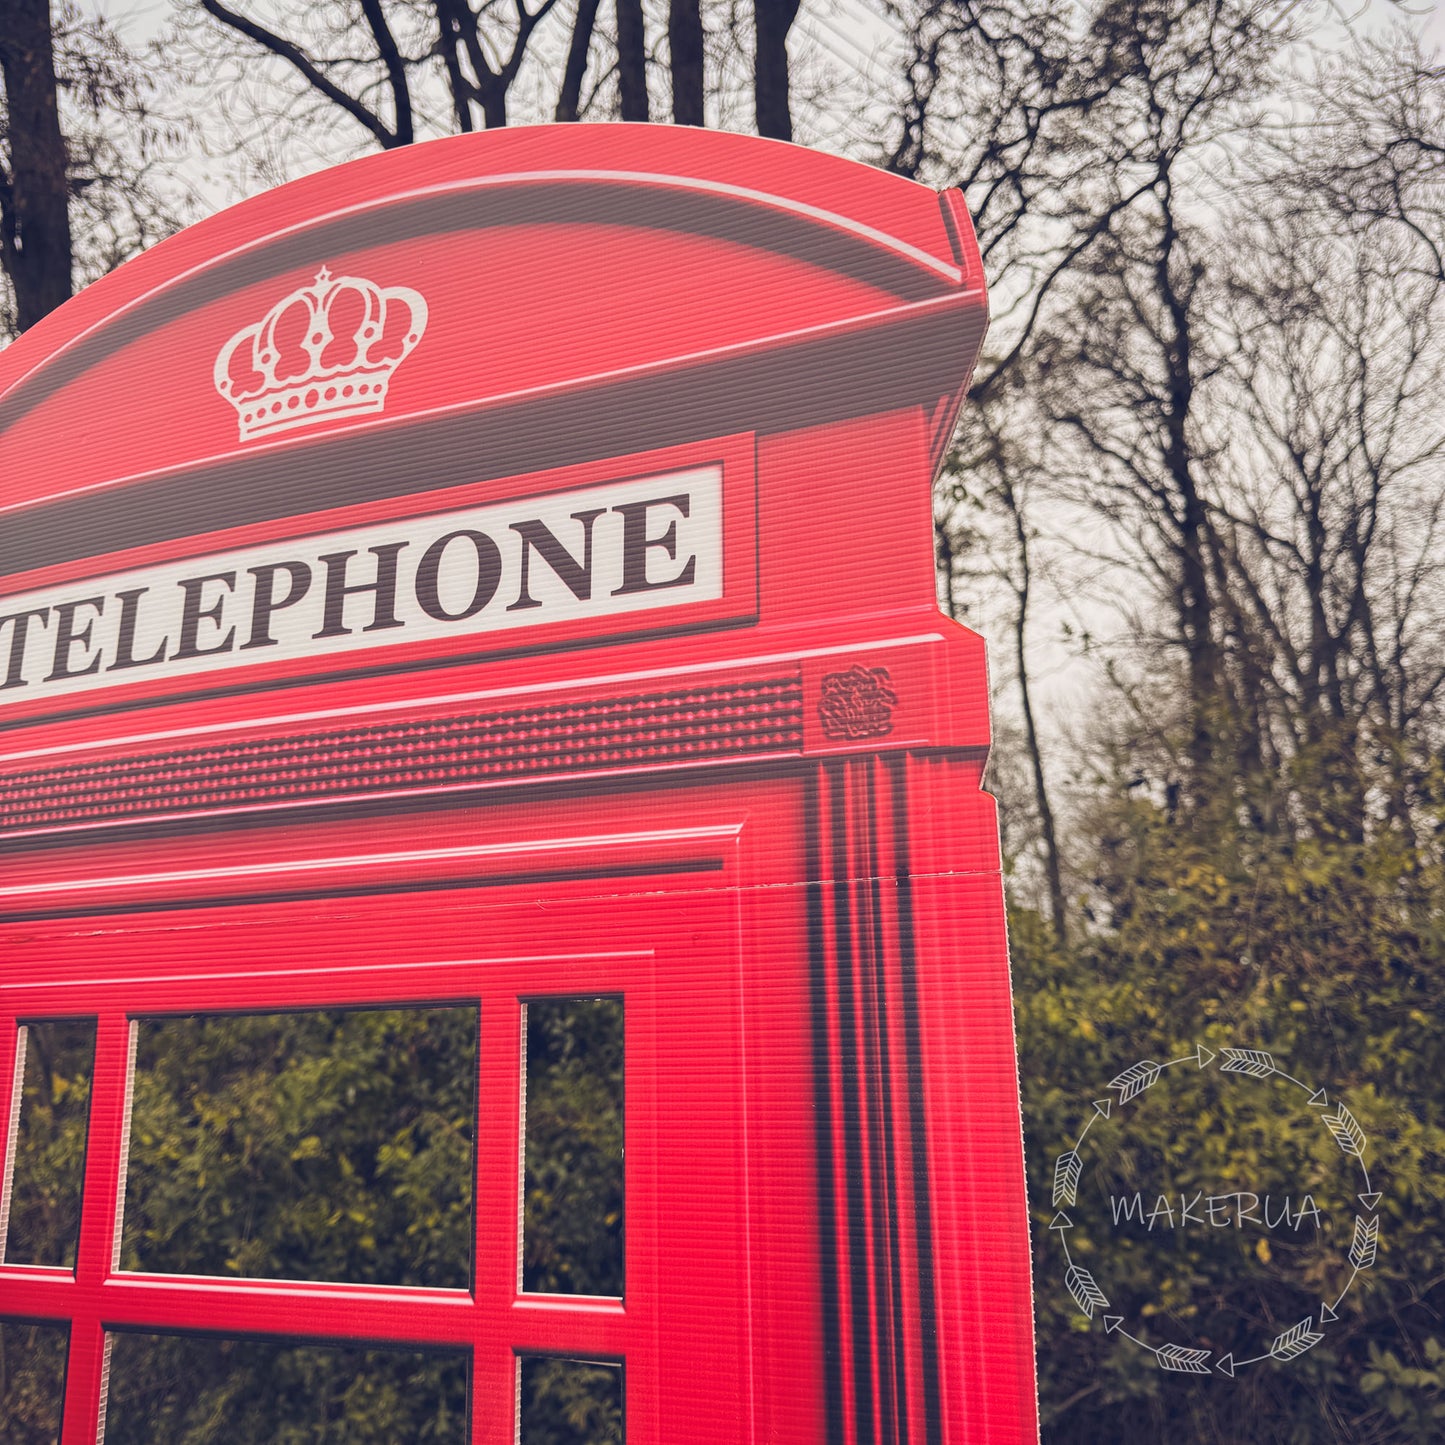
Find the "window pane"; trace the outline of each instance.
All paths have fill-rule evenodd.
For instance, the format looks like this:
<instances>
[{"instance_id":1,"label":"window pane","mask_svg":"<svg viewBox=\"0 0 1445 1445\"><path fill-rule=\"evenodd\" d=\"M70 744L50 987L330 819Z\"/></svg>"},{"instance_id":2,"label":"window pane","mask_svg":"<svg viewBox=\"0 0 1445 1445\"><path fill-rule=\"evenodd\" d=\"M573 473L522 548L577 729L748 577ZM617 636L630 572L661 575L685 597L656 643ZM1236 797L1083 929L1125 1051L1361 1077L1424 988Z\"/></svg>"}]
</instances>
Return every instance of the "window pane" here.
<instances>
[{"instance_id":1,"label":"window pane","mask_svg":"<svg viewBox=\"0 0 1445 1445\"><path fill-rule=\"evenodd\" d=\"M519 1445L621 1445L624 1440L623 1370L620 1366L546 1357L523 1357L520 1361L519 1416Z\"/></svg>"},{"instance_id":2,"label":"window pane","mask_svg":"<svg viewBox=\"0 0 1445 1445\"><path fill-rule=\"evenodd\" d=\"M139 1021L121 1268L157 1272L466 1288L470 1279L477 1023L475 1006L149 1019Z\"/></svg>"},{"instance_id":3,"label":"window pane","mask_svg":"<svg viewBox=\"0 0 1445 1445\"><path fill-rule=\"evenodd\" d=\"M59 1435L62 1413L67 1334L64 1327L0 1320L0 1439L8 1445L53 1445Z\"/></svg>"},{"instance_id":4,"label":"window pane","mask_svg":"<svg viewBox=\"0 0 1445 1445\"><path fill-rule=\"evenodd\" d=\"M526 1004L526 1100L522 1286L525 1291L621 1296L624 1282L623 1079L623 1004L620 998L533 999Z\"/></svg>"},{"instance_id":5,"label":"window pane","mask_svg":"<svg viewBox=\"0 0 1445 1445\"><path fill-rule=\"evenodd\" d=\"M95 1021L74 1019L25 1023L19 1031L24 1064L4 1259L7 1263L74 1267L78 1239L87 1124L95 1048Z\"/></svg>"},{"instance_id":6,"label":"window pane","mask_svg":"<svg viewBox=\"0 0 1445 1445\"><path fill-rule=\"evenodd\" d=\"M405 1350L332 1347L280 1341L117 1332L112 1336L104 1445L284 1445L396 1445L402 1441L462 1445L468 1438L468 1373L466 1356Z\"/></svg>"}]
</instances>

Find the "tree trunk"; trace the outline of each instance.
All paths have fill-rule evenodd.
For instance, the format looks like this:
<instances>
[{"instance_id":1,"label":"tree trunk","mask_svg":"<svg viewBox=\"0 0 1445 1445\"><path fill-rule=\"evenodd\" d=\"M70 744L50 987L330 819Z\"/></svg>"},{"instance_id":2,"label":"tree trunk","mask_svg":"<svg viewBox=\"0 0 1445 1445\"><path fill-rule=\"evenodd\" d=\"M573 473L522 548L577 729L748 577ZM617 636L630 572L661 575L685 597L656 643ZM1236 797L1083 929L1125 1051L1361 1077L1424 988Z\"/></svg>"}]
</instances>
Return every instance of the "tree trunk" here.
<instances>
[{"instance_id":1,"label":"tree trunk","mask_svg":"<svg viewBox=\"0 0 1445 1445\"><path fill-rule=\"evenodd\" d=\"M704 36L699 0L670 0L668 30L673 99L673 119L676 124L700 126L704 125Z\"/></svg>"},{"instance_id":2,"label":"tree trunk","mask_svg":"<svg viewBox=\"0 0 1445 1445\"><path fill-rule=\"evenodd\" d=\"M1208 586L1204 531L1207 524L1201 499L1193 489L1192 467L1186 465L1174 475L1189 489L1184 495L1180 528L1182 534L1179 549L1180 577L1176 599L1181 637L1186 652L1190 699L1190 730L1189 756L1195 783L1201 788L1210 788L1220 718L1217 714L1222 702L1214 629L1213 599Z\"/></svg>"},{"instance_id":3,"label":"tree trunk","mask_svg":"<svg viewBox=\"0 0 1445 1445\"><path fill-rule=\"evenodd\" d=\"M482 107L484 128L490 130L505 128L508 124L507 109L507 85L488 84L485 88L480 86L476 87L479 101Z\"/></svg>"},{"instance_id":4,"label":"tree trunk","mask_svg":"<svg viewBox=\"0 0 1445 1445\"><path fill-rule=\"evenodd\" d=\"M646 84L646 58L644 21L641 0L617 0L618 63L621 98L621 117L623 121L645 122L650 119Z\"/></svg>"},{"instance_id":5,"label":"tree trunk","mask_svg":"<svg viewBox=\"0 0 1445 1445\"><path fill-rule=\"evenodd\" d=\"M558 122L576 122L579 117L581 87L585 75L596 18L599 0L579 0L561 87L554 117Z\"/></svg>"},{"instance_id":6,"label":"tree trunk","mask_svg":"<svg viewBox=\"0 0 1445 1445\"><path fill-rule=\"evenodd\" d=\"M789 94L789 76L786 40L799 9L799 0L755 0L755 105L757 129L761 136L792 141Z\"/></svg>"},{"instance_id":7,"label":"tree trunk","mask_svg":"<svg viewBox=\"0 0 1445 1445\"><path fill-rule=\"evenodd\" d=\"M935 518L934 529L936 571L943 583L942 605L951 619L960 621L954 585L955 561L955 550L953 540L946 526Z\"/></svg>"},{"instance_id":8,"label":"tree trunk","mask_svg":"<svg viewBox=\"0 0 1445 1445\"><path fill-rule=\"evenodd\" d=\"M1043 846L1045 870L1049 890L1051 919L1057 944L1062 950L1067 944L1067 917L1055 820L1048 795L1031 693L1027 661L1026 633L1031 587L1031 564L1028 533L1017 497L1011 485L1005 480L1003 494L1014 524L1021 575L1015 589L1018 603L1015 621L1015 645L1021 703Z\"/></svg>"},{"instance_id":9,"label":"tree trunk","mask_svg":"<svg viewBox=\"0 0 1445 1445\"><path fill-rule=\"evenodd\" d=\"M72 282L72 245L68 211L67 156L60 125L48 0L5 0L5 21L0 30L0 60L8 107L8 174L0 170L0 259L16 290L18 327L23 331L70 298Z\"/></svg>"},{"instance_id":10,"label":"tree trunk","mask_svg":"<svg viewBox=\"0 0 1445 1445\"><path fill-rule=\"evenodd\" d=\"M1161 232L1154 267L1158 298L1165 313L1158 339L1165 382L1163 393L1163 457L1175 494L1174 508L1178 533L1177 553L1180 568L1176 599L1181 637L1186 653L1190 691L1191 733L1189 753L1195 793L1211 786L1222 699L1213 599L1209 584L1210 522L1196 472L1196 456L1188 431L1195 409L1194 329L1198 321L1194 297L1197 274L1183 281L1176 274L1181 239L1173 209L1172 177L1166 164L1160 167Z\"/></svg>"},{"instance_id":11,"label":"tree trunk","mask_svg":"<svg viewBox=\"0 0 1445 1445\"><path fill-rule=\"evenodd\" d=\"M394 113L393 135L397 146L412 144L415 137L409 83L405 63L381 5L381 0L361 0L362 10L377 46L379 56L387 72L389 87L392 93Z\"/></svg>"}]
</instances>

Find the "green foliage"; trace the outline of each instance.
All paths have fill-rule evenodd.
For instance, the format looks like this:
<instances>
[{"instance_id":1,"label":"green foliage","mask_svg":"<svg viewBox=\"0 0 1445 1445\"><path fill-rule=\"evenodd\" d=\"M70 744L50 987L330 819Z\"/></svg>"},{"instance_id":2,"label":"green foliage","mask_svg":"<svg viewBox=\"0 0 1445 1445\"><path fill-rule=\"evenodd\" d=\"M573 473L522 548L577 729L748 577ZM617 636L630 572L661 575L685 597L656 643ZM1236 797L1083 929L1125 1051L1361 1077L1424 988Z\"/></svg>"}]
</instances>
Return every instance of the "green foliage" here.
<instances>
[{"instance_id":1,"label":"green foliage","mask_svg":"<svg viewBox=\"0 0 1445 1445\"><path fill-rule=\"evenodd\" d=\"M121 1267L157 1272L465 1288L470 1279L476 1008L411 1008L141 1020ZM464 1357L380 1350L330 1349L265 1341L121 1334L113 1347L107 1442L169 1440L188 1445L220 1439L302 1445L324 1442L461 1441L467 1439L467 1369Z\"/></svg>"},{"instance_id":2,"label":"green foliage","mask_svg":"<svg viewBox=\"0 0 1445 1445\"><path fill-rule=\"evenodd\" d=\"M262 1340L119 1334L113 1342L105 1445L150 1445L158 1440L178 1445L210 1445L221 1440L255 1445L391 1445L403 1441L463 1445L468 1438L467 1368L464 1356L291 1345Z\"/></svg>"},{"instance_id":3,"label":"green foliage","mask_svg":"<svg viewBox=\"0 0 1445 1445\"><path fill-rule=\"evenodd\" d=\"M523 1418L526 1422L525 1445L623 1445L622 1369L559 1359L539 1358L523 1361L521 1380Z\"/></svg>"},{"instance_id":4,"label":"green foliage","mask_svg":"<svg viewBox=\"0 0 1445 1445\"><path fill-rule=\"evenodd\" d=\"M470 1274L476 1009L346 1010L142 1021L137 1061L122 1259L123 1268L153 1271L465 1288Z\"/></svg>"},{"instance_id":5,"label":"green foliage","mask_svg":"<svg viewBox=\"0 0 1445 1445\"><path fill-rule=\"evenodd\" d=\"M25 1030L26 1058L5 1257L9 1263L73 1267L78 1239L80 1198L90 1094L95 1028L92 1021L51 1020L28 1023Z\"/></svg>"},{"instance_id":6,"label":"green foliage","mask_svg":"<svg viewBox=\"0 0 1445 1445\"><path fill-rule=\"evenodd\" d=\"M1405 1366L1393 1350L1383 1350L1372 1343L1370 1347L1370 1369L1361 1377L1360 1388L1366 1396L1380 1399L1391 1420L1410 1439L1438 1439L1445 1431L1445 1346L1433 1335L1425 1340L1423 1347L1423 1364L1418 1367Z\"/></svg>"},{"instance_id":7,"label":"green foliage","mask_svg":"<svg viewBox=\"0 0 1445 1445\"><path fill-rule=\"evenodd\" d=\"M620 1000L538 1000L528 1005L527 1054L527 1136L523 1215L523 1280L528 1291L622 1296L623 1292L623 1010Z\"/></svg>"},{"instance_id":8,"label":"green foliage","mask_svg":"<svg viewBox=\"0 0 1445 1445\"><path fill-rule=\"evenodd\" d=\"M1015 911L1011 929L1030 1196L1035 1229L1038 1347L1045 1439L1075 1442L1132 1440L1429 1441L1441 1438L1438 1320L1445 1270L1438 1201L1445 1193L1445 1088L1438 1022L1445 1010L1445 887L1438 858L1389 826L1336 830L1313 811L1287 830L1261 828L1236 782L1227 779L1197 807L1176 807L1118 786L1096 813L1094 928L1063 952L1035 913ZM1060 1235L1051 1231L1053 1170L1118 1072L1141 1059L1165 1061L1192 1054L1197 1044L1269 1051L1281 1069L1346 1104L1365 1134L1371 1187L1381 1191L1379 1259L1355 1280L1322 1341L1292 1360L1269 1359L1228 1380L1162 1372L1149 1355L1083 1318L1064 1289ZM1274 1338L1337 1297L1351 1274L1345 1258L1358 1205L1352 1165L1305 1103L1305 1093L1275 1076L1257 1080L1184 1065L1090 1130L1069 1247L1141 1337L1248 1359ZM1312 1194L1325 1222L1319 1230L1117 1228L1107 1199L1141 1190L1147 1211L1163 1192Z\"/></svg>"},{"instance_id":9,"label":"green foliage","mask_svg":"<svg viewBox=\"0 0 1445 1445\"><path fill-rule=\"evenodd\" d=\"M528 1291L622 1296L624 1290L623 1094L624 1082L624 1013L620 999L533 1000L527 1007L527 1119L523 1211L523 1283ZM527 1445L620 1445L624 1437L622 1371L619 1367L548 1358L530 1358L521 1363L521 1402Z\"/></svg>"},{"instance_id":10,"label":"green foliage","mask_svg":"<svg viewBox=\"0 0 1445 1445\"><path fill-rule=\"evenodd\" d=\"M59 1435L65 1367L66 1337L63 1328L16 1321L0 1321L0 1425L5 1445L52 1445Z\"/></svg>"},{"instance_id":11,"label":"green foliage","mask_svg":"<svg viewBox=\"0 0 1445 1445\"><path fill-rule=\"evenodd\" d=\"M152 1272L467 1288L471 1279L477 1010L452 1007L329 1011L140 1020L121 1267ZM278 1340L117 1332L112 1349L106 1444L233 1442L244 1445L392 1445L396 1442L462 1442L468 1436L468 1369L465 1355ZM526 1240L527 1288L560 1292L622 1294L622 1013L617 1000L567 1000L529 1006ZM43 1024L33 1028L10 1239L26 1262L73 1263L94 1037L93 1024ZM621 1369L539 1358L525 1362L523 1398L529 1445L603 1445L622 1439ZM6 1321L0 1334L0 1439L28 1445L54 1439L64 1365L64 1333Z\"/></svg>"}]
</instances>

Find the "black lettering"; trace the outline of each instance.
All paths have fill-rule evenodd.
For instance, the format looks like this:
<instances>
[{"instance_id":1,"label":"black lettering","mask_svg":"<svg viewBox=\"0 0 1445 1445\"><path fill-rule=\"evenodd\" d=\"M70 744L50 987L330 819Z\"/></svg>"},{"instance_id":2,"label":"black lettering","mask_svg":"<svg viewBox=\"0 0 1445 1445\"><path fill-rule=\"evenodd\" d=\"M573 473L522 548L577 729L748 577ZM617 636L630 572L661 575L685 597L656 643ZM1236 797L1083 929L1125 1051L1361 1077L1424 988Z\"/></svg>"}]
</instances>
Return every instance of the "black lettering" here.
<instances>
[{"instance_id":1,"label":"black lettering","mask_svg":"<svg viewBox=\"0 0 1445 1445\"><path fill-rule=\"evenodd\" d=\"M259 565L246 570L256 579L249 640L243 644L241 650L278 644L270 634L270 620L273 613L298 603L309 590L311 579L310 567L301 560ZM284 569L289 575L288 589L284 598L277 600L274 594L276 574Z\"/></svg>"},{"instance_id":2,"label":"black lettering","mask_svg":"<svg viewBox=\"0 0 1445 1445\"><path fill-rule=\"evenodd\" d=\"M0 631L8 623L12 623L11 642L6 679L0 686L2 690L28 685L28 681L22 676L25 651L30 621L39 617L42 626L46 625L50 610L48 606L0 617Z\"/></svg>"},{"instance_id":3,"label":"black lettering","mask_svg":"<svg viewBox=\"0 0 1445 1445\"><path fill-rule=\"evenodd\" d=\"M150 589L145 587L123 590L116 594L121 601L122 607L117 637L116 660L105 670L109 671L153 664L163 659L168 645L168 639L162 638L158 650L149 657L142 659L134 657L133 652L140 597Z\"/></svg>"},{"instance_id":4,"label":"black lettering","mask_svg":"<svg viewBox=\"0 0 1445 1445\"><path fill-rule=\"evenodd\" d=\"M521 576L518 598L507 610L539 607L543 604L530 596L528 587L530 554L533 547L578 600L590 600L593 544L592 524L606 509L601 508L572 514L572 518L582 523L584 531L583 561L579 564L559 541L545 524L538 520L511 524L511 529L522 537Z\"/></svg>"},{"instance_id":5,"label":"black lettering","mask_svg":"<svg viewBox=\"0 0 1445 1445\"><path fill-rule=\"evenodd\" d=\"M343 624L344 598L354 594L373 592L376 596L372 622L362 629L366 632L404 626L404 622L395 616L396 584L399 551L410 544L404 541L376 546L368 549L377 559L376 581L347 586L346 575L349 559L357 554L355 550L322 555L318 560L327 564L327 577L322 629L313 635L314 639L351 634L351 629Z\"/></svg>"},{"instance_id":6,"label":"black lettering","mask_svg":"<svg viewBox=\"0 0 1445 1445\"><path fill-rule=\"evenodd\" d=\"M462 528L435 540L425 551L418 566L415 587L418 604L427 615L437 620L456 621L471 617L487 606L495 595L501 579L503 566L500 548L487 534ZM472 542L476 555L477 576L473 597L466 607L456 612L447 612L439 599L438 578L444 552L450 543L459 538L467 538Z\"/></svg>"},{"instance_id":7,"label":"black lettering","mask_svg":"<svg viewBox=\"0 0 1445 1445\"><path fill-rule=\"evenodd\" d=\"M45 680L51 681L94 674L100 670L102 658L98 650L86 666L75 670L70 667L69 654L76 645L88 650L91 646L91 636L96 618L89 619L83 628L77 631L74 624L77 611L82 608L95 608L97 619L104 611L105 597L97 597L57 603L54 608L57 624L52 669Z\"/></svg>"},{"instance_id":8,"label":"black lettering","mask_svg":"<svg viewBox=\"0 0 1445 1445\"><path fill-rule=\"evenodd\" d=\"M617 596L664 588L690 585L694 580L697 556L690 557L680 571L670 579L649 581L647 577L647 554L650 548L663 548L671 559L676 560L677 524L674 518L660 537L647 537L647 515L649 507L674 506L684 518L689 516L690 497L686 493L672 496L616 505L612 510L623 515L623 583L610 595Z\"/></svg>"},{"instance_id":9,"label":"black lettering","mask_svg":"<svg viewBox=\"0 0 1445 1445\"><path fill-rule=\"evenodd\" d=\"M180 641L170 660L181 660L230 651L234 642L235 628L229 629L222 640L214 646L204 647L198 646L198 633L201 622L208 621L215 623L219 631L226 597L223 592L209 608L202 608L202 591L208 582L221 582L227 591L234 591L236 574L233 570L224 573L179 580L178 584L185 594L180 632Z\"/></svg>"}]
</instances>

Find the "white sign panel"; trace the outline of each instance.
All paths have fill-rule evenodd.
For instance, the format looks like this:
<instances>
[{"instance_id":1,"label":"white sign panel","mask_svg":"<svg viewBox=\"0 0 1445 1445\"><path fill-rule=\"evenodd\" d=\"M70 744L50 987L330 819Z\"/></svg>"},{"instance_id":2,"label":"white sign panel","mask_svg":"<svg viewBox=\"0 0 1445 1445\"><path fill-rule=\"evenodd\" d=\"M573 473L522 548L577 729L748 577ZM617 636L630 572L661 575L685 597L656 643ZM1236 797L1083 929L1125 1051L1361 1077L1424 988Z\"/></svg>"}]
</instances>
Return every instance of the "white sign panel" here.
<instances>
[{"instance_id":1,"label":"white sign panel","mask_svg":"<svg viewBox=\"0 0 1445 1445\"><path fill-rule=\"evenodd\" d=\"M258 662L348 652L394 643L490 634L716 600L723 588L722 473L716 465L662 475L317 534L197 556L0 599L0 704L98 689L134 679L207 673Z\"/></svg>"}]
</instances>

